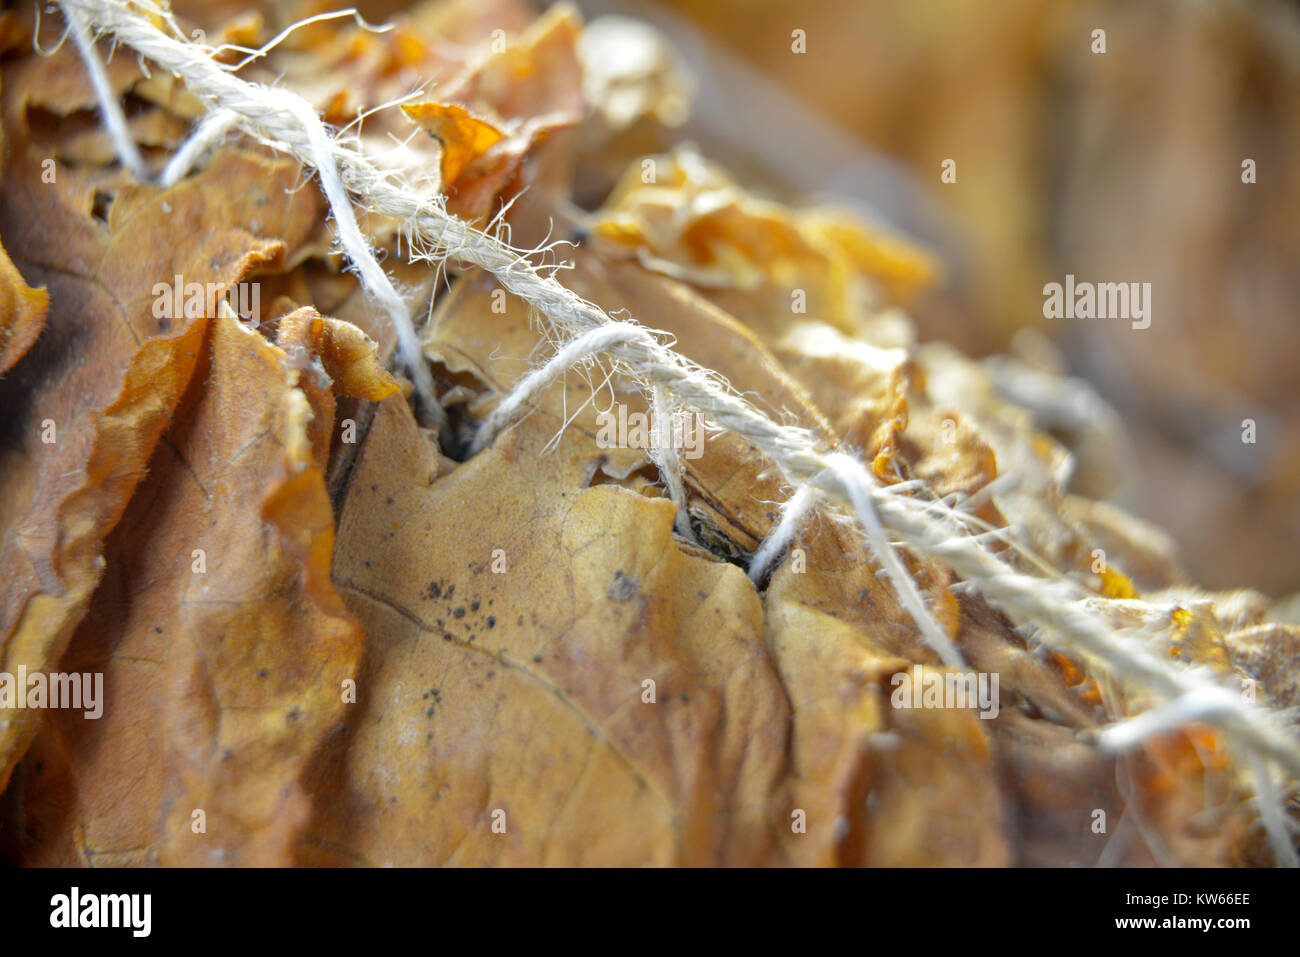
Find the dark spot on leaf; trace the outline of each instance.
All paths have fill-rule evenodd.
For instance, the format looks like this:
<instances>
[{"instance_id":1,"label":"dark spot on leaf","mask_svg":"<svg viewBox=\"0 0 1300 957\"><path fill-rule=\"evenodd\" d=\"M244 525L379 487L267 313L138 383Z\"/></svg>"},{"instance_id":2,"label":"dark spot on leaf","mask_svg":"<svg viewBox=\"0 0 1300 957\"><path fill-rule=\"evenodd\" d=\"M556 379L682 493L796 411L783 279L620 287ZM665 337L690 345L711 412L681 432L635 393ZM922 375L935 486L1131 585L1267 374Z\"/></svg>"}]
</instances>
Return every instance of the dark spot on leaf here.
<instances>
[{"instance_id":1,"label":"dark spot on leaf","mask_svg":"<svg viewBox=\"0 0 1300 957\"><path fill-rule=\"evenodd\" d=\"M615 572L613 583L607 588L607 593L612 599L621 601L629 599L636 595L639 589L636 580L627 576L621 569Z\"/></svg>"},{"instance_id":2,"label":"dark spot on leaf","mask_svg":"<svg viewBox=\"0 0 1300 957\"><path fill-rule=\"evenodd\" d=\"M107 224L110 209L115 199L115 194L109 191L97 189L93 191L92 206L92 217Z\"/></svg>"}]
</instances>

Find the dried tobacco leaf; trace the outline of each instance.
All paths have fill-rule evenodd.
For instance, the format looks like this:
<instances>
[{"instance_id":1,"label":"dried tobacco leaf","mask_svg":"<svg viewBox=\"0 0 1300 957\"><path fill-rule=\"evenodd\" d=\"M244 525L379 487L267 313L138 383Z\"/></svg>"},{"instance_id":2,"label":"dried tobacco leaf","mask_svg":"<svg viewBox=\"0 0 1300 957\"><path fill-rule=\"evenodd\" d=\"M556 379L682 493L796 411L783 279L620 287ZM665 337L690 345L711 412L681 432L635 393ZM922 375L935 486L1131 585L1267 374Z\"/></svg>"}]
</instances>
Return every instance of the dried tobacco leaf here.
<instances>
[{"instance_id":1,"label":"dried tobacco leaf","mask_svg":"<svg viewBox=\"0 0 1300 957\"><path fill-rule=\"evenodd\" d=\"M177 275L207 291L231 288L256 268L272 268L316 226L320 208L315 196L290 191L297 172L289 163L232 155L169 191L123 185L102 222L94 217L91 185L62 168L53 184L41 181L41 157L24 148L20 118L6 124L12 151L5 172L0 234L22 251L16 262L25 275L46 284L54 304L40 341L0 384L5 404L15 410L8 427L11 438L2 464L5 532L0 564L7 569L0 601L0 661L7 670L53 671L103 572L102 542L124 511L172 410L190 381L203 328L194 316L159 307L158 283L170 288ZM35 729L38 712L20 711L0 724L0 781L6 780ZM14 101L6 99L6 119L14 119Z\"/></svg>"},{"instance_id":2,"label":"dried tobacco leaf","mask_svg":"<svg viewBox=\"0 0 1300 957\"><path fill-rule=\"evenodd\" d=\"M321 468L325 451L309 437L313 423L330 432L329 412L311 404L295 382L314 373L228 316L201 324L198 369L152 458L147 476L105 547L108 571L59 666L66 673L103 673L103 717L88 722L77 712L51 710L26 762L24 860L43 865L288 865L312 804L299 782L302 769L343 717L360 660L364 636L329 582L334 526Z\"/></svg>"},{"instance_id":3,"label":"dried tobacco leaf","mask_svg":"<svg viewBox=\"0 0 1300 957\"><path fill-rule=\"evenodd\" d=\"M448 209L475 223L487 218L498 196L520 173L523 161L549 137L576 124L583 118L582 79L576 46L582 25L572 7L560 3L529 25L522 35L508 43L493 41L488 55L475 61L437 90L440 101L404 104L403 111L441 144L442 188L448 199Z\"/></svg>"},{"instance_id":4,"label":"dried tobacco leaf","mask_svg":"<svg viewBox=\"0 0 1300 957\"><path fill-rule=\"evenodd\" d=\"M320 763L310 788L321 797L299 854L305 863L481 864L486 863L592 864L758 862L778 825L766 803L781 764L788 710L762 642L760 605L739 569L679 550L672 542L673 507L618 488L586 488L597 454L569 436L550 455L537 455L560 424L541 412L508 430L490 450L444 474L404 404L389 399L382 406L353 475L339 524L333 579L368 633L361 697L345 742Z\"/></svg>"},{"instance_id":5,"label":"dried tobacco leaf","mask_svg":"<svg viewBox=\"0 0 1300 957\"><path fill-rule=\"evenodd\" d=\"M901 555L928 609L975 674L999 679L992 698L953 708L909 707L898 690L961 677L927 645L853 523L824 507L803 518L775 569L755 585L744 572L792 490L745 437L713 429L682 460L680 504L646 435L608 437L609 414L647 415L651 396L626 366L605 356L573 366L475 456L466 450L485 417L556 344L556 330L487 274L455 263L406 263L403 224L363 208L361 222L412 310L430 315L423 342L449 422L438 434L422 428L407 385L388 371L395 334L331 247L324 205L294 165L243 142L216 145L174 190L127 184L95 115L93 91L68 49L49 59L6 55L3 77L7 157L0 222L0 306L16 346L0 391L17 408L0 462L3 588L0 668L104 674L104 717L30 710L0 725L0 785L21 758L8 793L23 818L22 860L40 864L664 864L931 865L1269 862L1241 764L1222 737L1198 725L1173 731L1120 759L1099 753L1093 736L1106 722L1156 703L1080 661L1044 651L939 562ZM1021 543L993 545L1010 565L1073 578L1115 626L1151 626L1167 659L1254 682L1273 704L1295 704L1292 629L1264 622L1268 603L1253 593L1209 595L1187 587L1166 539L1107 504L1069 494L1070 451L1003 395L1006 369L924 344L899 309L939 278L933 254L839 211L761 201L692 150L661 141L690 98L663 46L613 29L587 30L564 4L535 19L522 2L454 0L417 7L382 34L345 20L312 23L246 68L246 77L293 87L339 126L427 81L423 101L366 115L356 140L426 201L441 189L451 211L479 224L510 204L502 232L524 246L566 236L580 244L556 279L604 308L626 311L780 421L866 458L883 484L923 479L925 496L963 498L982 527L1025 529ZM125 55L109 68L114 92L131 97L130 133L156 162L203 108L167 70L144 78ZM157 287L177 277L224 290L256 276L265 308L250 327L208 304L159 316ZM256 43L313 4L294 3L251 16L231 5L177 7L229 42ZM572 205L574 170L608 169L591 144L625 151L647 143L591 217ZM0 13L0 52L32 23ZM1098 809L1116 823L1104 842L1088 827ZM1100 451L1121 462L1116 436L1100 430ZM619 43L639 56L611 66ZM1037 384L1060 390L1058 369Z\"/></svg>"}]
</instances>

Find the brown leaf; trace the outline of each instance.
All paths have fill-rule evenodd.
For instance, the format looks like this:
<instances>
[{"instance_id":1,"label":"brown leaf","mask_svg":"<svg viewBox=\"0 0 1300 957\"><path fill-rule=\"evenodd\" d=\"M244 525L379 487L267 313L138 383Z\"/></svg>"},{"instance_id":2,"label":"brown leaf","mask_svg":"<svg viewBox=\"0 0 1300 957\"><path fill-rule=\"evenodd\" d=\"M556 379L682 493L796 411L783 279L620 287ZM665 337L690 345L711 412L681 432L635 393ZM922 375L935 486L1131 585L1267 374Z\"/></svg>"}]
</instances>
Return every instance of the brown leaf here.
<instances>
[{"instance_id":1,"label":"brown leaf","mask_svg":"<svg viewBox=\"0 0 1300 957\"><path fill-rule=\"evenodd\" d=\"M103 672L106 701L101 720L85 720L79 711L51 711L25 765L27 862L93 865L286 865L311 803L298 781L302 768L346 711L346 679L354 679L364 637L328 581L334 531L330 505L307 427L313 416L305 395L293 385L301 375L286 354L228 316L212 323L193 383L126 514L106 546L109 571L60 666L65 672Z\"/></svg>"},{"instance_id":2,"label":"brown leaf","mask_svg":"<svg viewBox=\"0 0 1300 957\"><path fill-rule=\"evenodd\" d=\"M1009 859L984 723L971 710L927 711L891 708L891 677L909 667L908 660L891 653L878 639L884 632L899 631L900 619L877 603L886 599L884 586L876 585L862 606L870 614L848 621L818 595L834 578L811 564L807 573L791 573L786 565L776 573L765 597L765 632L793 711L789 748L792 769L785 785L789 807L804 809L810 822L806 836L785 833L784 850L794 864L826 866L837 863L878 866L941 865L994 866Z\"/></svg>"},{"instance_id":3,"label":"brown leaf","mask_svg":"<svg viewBox=\"0 0 1300 957\"><path fill-rule=\"evenodd\" d=\"M304 307L278 320L277 343L288 352L292 348L302 349L310 357L319 359L321 370L328 376L330 385L336 394L380 402L400 389L399 383L378 361L375 342L356 326L330 317L321 316L313 307Z\"/></svg>"},{"instance_id":4,"label":"brown leaf","mask_svg":"<svg viewBox=\"0 0 1300 957\"><path fill-rule=\"evenodd\" d=\"M15 410L0 466L0 478L6 490L0 513L4 536L0 565L7 571L0 589L0 666L12 673L22 664L31 672L48 670L57 664L103 570L102 542L124 510L172 410L189 383L203 327L190 316L158 317L156 284L182 280L228 288L257 268L273 268L284 252L304 239L319 217L319 201L309 193L291 191L298 171L289 163L229 153L203 173L167 191L131 186L120 189L103 224L90 217L93 188L64 168L54 183L42 183L40 157L21 148L21 126L10 124L11 151L0 209L0 232L22 252L15 262L28 280L47 285L52 307L45 331L33 349L0 384L0 402ZM35 729L35 712L21 711L0 726L0 784L7 779Z\"/></svg>"},{"instance_id":5,"label":"brown leaf","mask_svg":"<svg viewBox=\"0 0 1300 957\"><path fill-rule=\"evenodd\" d=\"M583 488L595 457L589 445L568 437L552 454L538 454L559 424L539 413L507 431L488 451L443 475L403 403L384 403L363 449L340 520L334 580L368 630L361 711L353 718L345 752L319 763L317 815L299 851L305 863L439 864L510 863L588 864L758 862L779 826L765 803L781 767L788 710L760 638L761 607L741 571L682 551L672 543L672 507L613 487ZM504 835L491 831L496 810L504 812ZM647 679L655 681L655 703L643 702Z\"/></svg>"},{"instance_id":6,"label":"brown leaf","mask_svg":"<svg viewBox=\"0 0 1300 957\"><path fill-rule=\"evenodd\" d=\"M276 343L288 356L290 361L301 373L297 384L309 400L313 414L307 425L309 437L318 457L315 465L323 470L327 467L335 437L342 441L343 435L334 431L337 395L378 401L399 391L399 383L378 362L375 343L359 329L348 323L322 316L312 307L302 307L280 318L276 324ZM347 441L355 443L355 435Z\"/></svg>"},{"instance_id":7,"label":"brown leaf","mask_svg":"<svg viewBox=\"0 0 1300 957\"><path fill-rule=\"evenodd\" d=\"M489 53L438 89L439 103L416 104L406 112L443 144L444 191L448 194L448 209L472 221L481 221L490 213L495 200L519 174L524 160L548 137L581 121L585 110L581 89L581 71L576 48L581 25L574 8L561 4L553 7L531 24L521 36L498 49L496 38Z\"/></svg>"}]
</instances>

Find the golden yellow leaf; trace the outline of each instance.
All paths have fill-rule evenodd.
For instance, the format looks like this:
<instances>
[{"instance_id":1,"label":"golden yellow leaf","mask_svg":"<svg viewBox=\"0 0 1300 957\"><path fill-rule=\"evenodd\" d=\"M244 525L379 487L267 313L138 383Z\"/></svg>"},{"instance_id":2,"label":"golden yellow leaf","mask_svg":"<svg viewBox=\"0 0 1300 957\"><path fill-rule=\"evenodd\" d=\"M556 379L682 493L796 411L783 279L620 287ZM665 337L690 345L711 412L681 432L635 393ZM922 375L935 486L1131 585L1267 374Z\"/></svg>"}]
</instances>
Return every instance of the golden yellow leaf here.
<instances>
[{"instance_id":1,"label":"golden yellow leaf","mask_svg":"<svg viewBox=\"0 0 1300 957\"><path fill-rule=\"evenodd\" d=\"M462 106L432 102L402 104L403 111L427 133L441 144L441 182L444 188L452 186L465 168L503 138L504 134L490 123L473 115Z\"/></svg>"},{"instance_id":2,"label":"golden yellow leaf","mask_svg":"<svg viewBox=\"0 0 1300 957\"><path fill-rule=\"evenodd\" d=\"M0 244L0 376L9 371L34 343L43 327L48 306L48 292L42 288L34 289L27 285L13 264L4 248Z\"/></svg>"}]
</instances>

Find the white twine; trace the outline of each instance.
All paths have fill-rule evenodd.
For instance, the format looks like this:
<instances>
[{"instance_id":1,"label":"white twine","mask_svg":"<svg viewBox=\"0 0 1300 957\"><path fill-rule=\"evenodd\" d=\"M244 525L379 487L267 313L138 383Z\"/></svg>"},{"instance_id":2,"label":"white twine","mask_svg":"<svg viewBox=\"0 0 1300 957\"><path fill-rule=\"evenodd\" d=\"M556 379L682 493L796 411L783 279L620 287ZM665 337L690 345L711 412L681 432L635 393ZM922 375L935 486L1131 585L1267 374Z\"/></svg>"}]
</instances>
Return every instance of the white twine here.
<instances>
[{"instance_id":1,"label":"white twine","mask_svg":"<svg viewBox=\"0 0 1300 957\"><path fill-rule=\"evenodd\" d=\"M1282 798L1273 780L1270 768L1256 754L1250 754L1249 759L1256 783L1256 794L1260 811L1260 817L1275 853L1278 865L1293 868L1300 867L1300 860L1291 839L1291 834L1295 825L1283 812Z\"/></svg>"},{"instance_id":2,"label":"white twine","mask_svg":"<svg viewBox=\"0 0 1300 957\"><path fill-rule=\"evenodd\" d=\"M645 328L631 323L612 322L591 329L575 338L565 345L547 362L523 376L515 385L509 394L480 424L470 445L470 454L476 454L492 442L498 432L508 424L521 409L530 403L537 395L563 376L574 365L594 355L606 352L617 344L652 338Z\"/></svg>"},{"instance_id":3,"label":"white twine","mask_svg":"<svg viewBox=\"0 0 1300 957\"><path fill-rule=\"evenodd\" d=\"M946 665L959 666L964 664L962 657L926 607L913 579L892 547L880 522L871 494L875 484L860 462L844 453L834 453L827 457L831 472L839 482L854 508L877 562L888 577L900 602L921 631L925 642L939 654Z\"/></svg>"},{"instance_id":4,"label":"white twine","mask_svg":"<svg viewBox=\"0 0 1300 957\"><path fill-rule=\"evenodd\" d=\"M113 92L104 66L97 53L83 14L75 8L65 9L73 40L85 64L100 106L104 122L121 163L141 182L150 182L150 174L141 154L130 134L122 108Z\"/></svg>"},{"instance_id":5,"label":"white twine","mask_svg":"<svg viewBox=\"0 0 1300 957\"><path fill-rule=\"evenodd\" d=\"M654 416L655 439L646 453L658 470L669 497L677 507L674 524L677 533L693 543L695 538L690 526L682 463L675 440L674 425L674 415L676 411L666 390L655 389L652 404ZM683 423L683 437L687 426Z\"/></svg>"},{"instance_id":6,"label":"white twine","mask_svg":"<svg viewBox=\"0 0 1300 957\"><path fill-rule=\"evenodd\" d=\"M439 417L441 408L435 396L431 373L424 360L408 306L397 292L384 269L380 266L358 226L350 197L340 178L332 153L333 142L314 108L303 97L284 89L265 89L264 96L267 107L296 117L306 136L323 191L333 212L340 243L347 252L363 286L371 292L388 313L399 339L399 349L410 371L419 394L424 398L427 412ZM446 423L443 417L439 422L440 427Z\"/></svg>"},{"instance_id":7,"label":"white twine","mask_svg":"<svg viewBox=\"0 0 1300 957\"><path fill-rule=\"evenodd\" d=\"M170 188L187 176L206 151L226 134L235 124L238 118L231 110L219 109L205 115L189 138L168 162L159 178L159 184L165 188Z\"/></svg>"},{"instance_id":8,"label":"white twine","mask_svg":"<svg viewBox=\"0 0 1300 957\"><path fill-rule=\"evenodd\" d=\"M187 89L211 110L231 110L243 132L317 170L338 223L356 245L347 251L389 310L414 376L423 374L418 353L405 351L415 333L400 331L410 316L392 308L369 252L352 217L349 192L372 210L401 220L412 257L438 262L454 259L486 269L507 290L536 308L568 344L583 342L577 353L586 356L595 341L655 395L660 389L680 407L701 412L715 425L740 435L763 452L795 490L814 489L850 508L867 534L872 551L925 640L946 661L961 661L893 551L886 529L915 554L940 559L1021 627L1037 628L1040 642L1060 652L1086 660L1096 672L1180 706L1156 709L1121 723L1120 742L1129 745L1177 727L1191 716L1209 723L1252 759L1260 802L1278 801L1266 767L1271 760L1300 780L1300 748L1275 714L1225 693L1203 669L1183 667L1124 634L1083 601L1085 591L1063 579L1049 579L1017 572L969 534L965 516L943 503L921 501L879 485L865 465L841 453L826 450L809 431L776 423L733 392L716 374L692 363L650 336L625 333L639 327L629 321L614 322L604 310L569 290L520 251L448 213L436 200L418 198L396 172L382 172L355 148L329 137L314 110L293 93L242 81L210 57L209 49L186 41L169 14L148 0L59 0L74 25L77 13L184 80ZM557 358L522 379L501 405L516 413L562 366ZM1282 813L1276 806L1263 815L1279 864L1295 856L1268 816ZM486 442L509 418L504 412L475 439ZM167 36L141 10L159 17L176 36ZM602 341L597 328L625 327ZM96 85L101 100L111 99L111 90Z\"/></svg>"},{"instance_id":9,"label":"white twine","mask_svg":"<svg viewBox=\"0 0 1300 957\"><path fill-rule=\"evenodd\" d=\"M337 161L339 152L346 149L327 133L323 122L307 101L291 91L252 84L238 78L204 52L205 48L184 39L169 13L147 0L133 4L118 0L104 3L70 0L60 3L90 74L121 159L139 180L149 182L149 173L130 139L120 110L84 24L110 29L118 39L186 80L186 87L211 111L229 113L241 129L273 148L287 149L305 166L316 170L333 214L341 244L365 289L383 306L397 334L400 356L410 372L426 411L444 427L446 417L436 399L431 375L425 363L408 307L397 292L358 227L348 192L358 193L356 182L343 183ZM148 10L165 21L181 39L163 34L142 11ZM372 180L381 175L370 166Z\"/></svg>"},{"instance_id":10,"label":"white twine","mask_svg":"<svg viewBox=\"0 0 1300 957\"><path fill-rule=\"evenodd\" d=\"M1108 728L1098 735L1098 743L1103 749L1114 752L1130 750L1164 728L1196 722L1212 723L1229 718L1235 705L1234 696L1225 689L1214 687L1199 689L1135 717L1125 723Z\"/></svg>"},{"instance_id":11,"label":"white twine","mask_svg":"<svg viewBox=\"0 0 1300 957\"><path fill-rule=\"evenodd\" d=\"M765 579L769 571L784 554L815 501L815 492L811 486L804 485L797 488L789 498L782 504L779 521L759 547L750 563L749 576L756 587Z\"/></svg>"}]
</instances>

